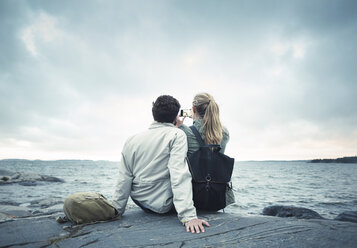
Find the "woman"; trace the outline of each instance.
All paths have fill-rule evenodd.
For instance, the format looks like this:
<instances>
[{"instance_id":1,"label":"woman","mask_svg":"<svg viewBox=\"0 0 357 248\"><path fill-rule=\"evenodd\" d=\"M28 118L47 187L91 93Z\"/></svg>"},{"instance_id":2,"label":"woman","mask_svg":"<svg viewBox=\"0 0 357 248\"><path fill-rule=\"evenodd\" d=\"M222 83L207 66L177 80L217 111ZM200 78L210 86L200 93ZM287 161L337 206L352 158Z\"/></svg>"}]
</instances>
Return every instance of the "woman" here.
<instances>
[{"instance_id":1,"label":"woman","mask_svg":"<svg viewBox=\"0 0 357 248\"><path fill-rule=\"evenodd\" d=\"M193 124L196 128L200 134L206 145L207 144L220 144L221 148L220 152L224 153L227 144L229 140L229 133L227 129L222 125L219 116L219 108L213 97L207 93L200 93L195 96L193 100L192 112ZM184 118L177 121L177 126L185 132L187 137L188 145L188 151L187 155L188 157L196 151L199 150L199 144L194 134L191 129L187 126L183 124ZM227 187L226 196L226 206L235 202L234 195L231 188Z\"/></svg>"}]
</instances>

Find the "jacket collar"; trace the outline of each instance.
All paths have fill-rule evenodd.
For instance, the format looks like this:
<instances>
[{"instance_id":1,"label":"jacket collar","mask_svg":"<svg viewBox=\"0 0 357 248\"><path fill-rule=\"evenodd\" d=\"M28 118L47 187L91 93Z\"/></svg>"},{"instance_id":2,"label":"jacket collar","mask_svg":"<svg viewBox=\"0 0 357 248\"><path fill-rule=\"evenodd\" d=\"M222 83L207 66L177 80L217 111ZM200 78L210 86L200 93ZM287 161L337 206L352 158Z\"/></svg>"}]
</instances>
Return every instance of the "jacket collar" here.
<instances>
[{"instance_id":1,"label":"jacket collar","mask_svg":"<svg viewBox=\"0 0 357 248\"><path fill-rule=\"evenodd\" d=\"M201 118L199 119L197 119L193 121L193 124L201 134L204 133L203 130L203 119Z\"/></svg>"},{"instance_id":2,"label":"jacket collar","mask_svg":"<svg viewBox=\"0 0 357 248\"><path fill-rule=\"evenodd\" d=\"M149 129L153 129L163 127L174 127L176 126L172 123L163 123L155 121L150 125Z\"/></svg>"},{"instance_id":3,"label":"jacket collar","mask_svg":"<svg viewBox=\"0 0 357 248\"><path fill-rule=\"evenodd\" d=\"M203 119L197 119L193 121L193 123L196 127L196 128L200 129L203 128Z\"/></svg>"}]
</instances>

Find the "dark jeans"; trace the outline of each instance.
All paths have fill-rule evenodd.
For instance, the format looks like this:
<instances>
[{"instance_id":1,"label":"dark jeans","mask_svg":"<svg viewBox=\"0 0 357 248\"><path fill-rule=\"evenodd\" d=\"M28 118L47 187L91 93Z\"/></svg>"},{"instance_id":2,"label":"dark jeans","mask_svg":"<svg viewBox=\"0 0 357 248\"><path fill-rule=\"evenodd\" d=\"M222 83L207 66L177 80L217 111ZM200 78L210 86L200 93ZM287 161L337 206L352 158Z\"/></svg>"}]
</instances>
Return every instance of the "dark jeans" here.
<instances>
[{"instance_id":1,"label":"dark jeans","mask_svg":"<svg viewBox=\"0 0 357 248\"><path fill-rule=\"evenodd\" d=\"M141 209L147 213L154 214L164 215L169 214L177 214L177 210L176 212L174 205L168 212L164 213L158 213L153 211L144 205L145 204L140 203L132 198L132 199L136 205L140 207Z\"/></svg>"}]
</instances>

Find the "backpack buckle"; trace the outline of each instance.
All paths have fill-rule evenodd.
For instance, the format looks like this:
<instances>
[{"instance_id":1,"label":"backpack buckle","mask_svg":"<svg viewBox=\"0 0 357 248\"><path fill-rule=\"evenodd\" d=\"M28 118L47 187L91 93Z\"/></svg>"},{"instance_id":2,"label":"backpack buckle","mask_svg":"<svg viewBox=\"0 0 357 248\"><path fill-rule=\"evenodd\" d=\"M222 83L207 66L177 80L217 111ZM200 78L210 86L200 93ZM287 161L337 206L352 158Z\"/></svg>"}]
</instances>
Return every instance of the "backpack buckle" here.
<instances>
[{"instance_id":1,"label":"backpack buckle","mask_svg":"<svg viewBox=\"0 0 357 248\"><path fill-rule=\"evenodd\" d=\"M209 182L211 181L211 177L209 173L206 177L206 181Z\"/></svg>"}]
</instances>

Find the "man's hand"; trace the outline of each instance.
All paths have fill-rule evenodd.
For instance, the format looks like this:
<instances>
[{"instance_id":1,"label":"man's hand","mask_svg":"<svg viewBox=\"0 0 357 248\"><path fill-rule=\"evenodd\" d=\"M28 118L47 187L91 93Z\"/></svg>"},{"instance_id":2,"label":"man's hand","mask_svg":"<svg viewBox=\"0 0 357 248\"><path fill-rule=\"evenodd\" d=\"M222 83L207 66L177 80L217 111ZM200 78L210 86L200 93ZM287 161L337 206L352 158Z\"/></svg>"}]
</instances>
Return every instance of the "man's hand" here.
<instances>
[{"instance_id":1,"label":"man's hand","mask_svg":"<svg viewBox=\"0 0 357 248\"><path fill-rule=\"evenodd\" d=\"M193 219L185 223L186 229L187 232L198 233L200 233L200 231L205 232L205 230L203 226L203 224L207 226L208 227L210 226L208 222L204 220L198 219Z\"/></svg>"}]
</instances>

